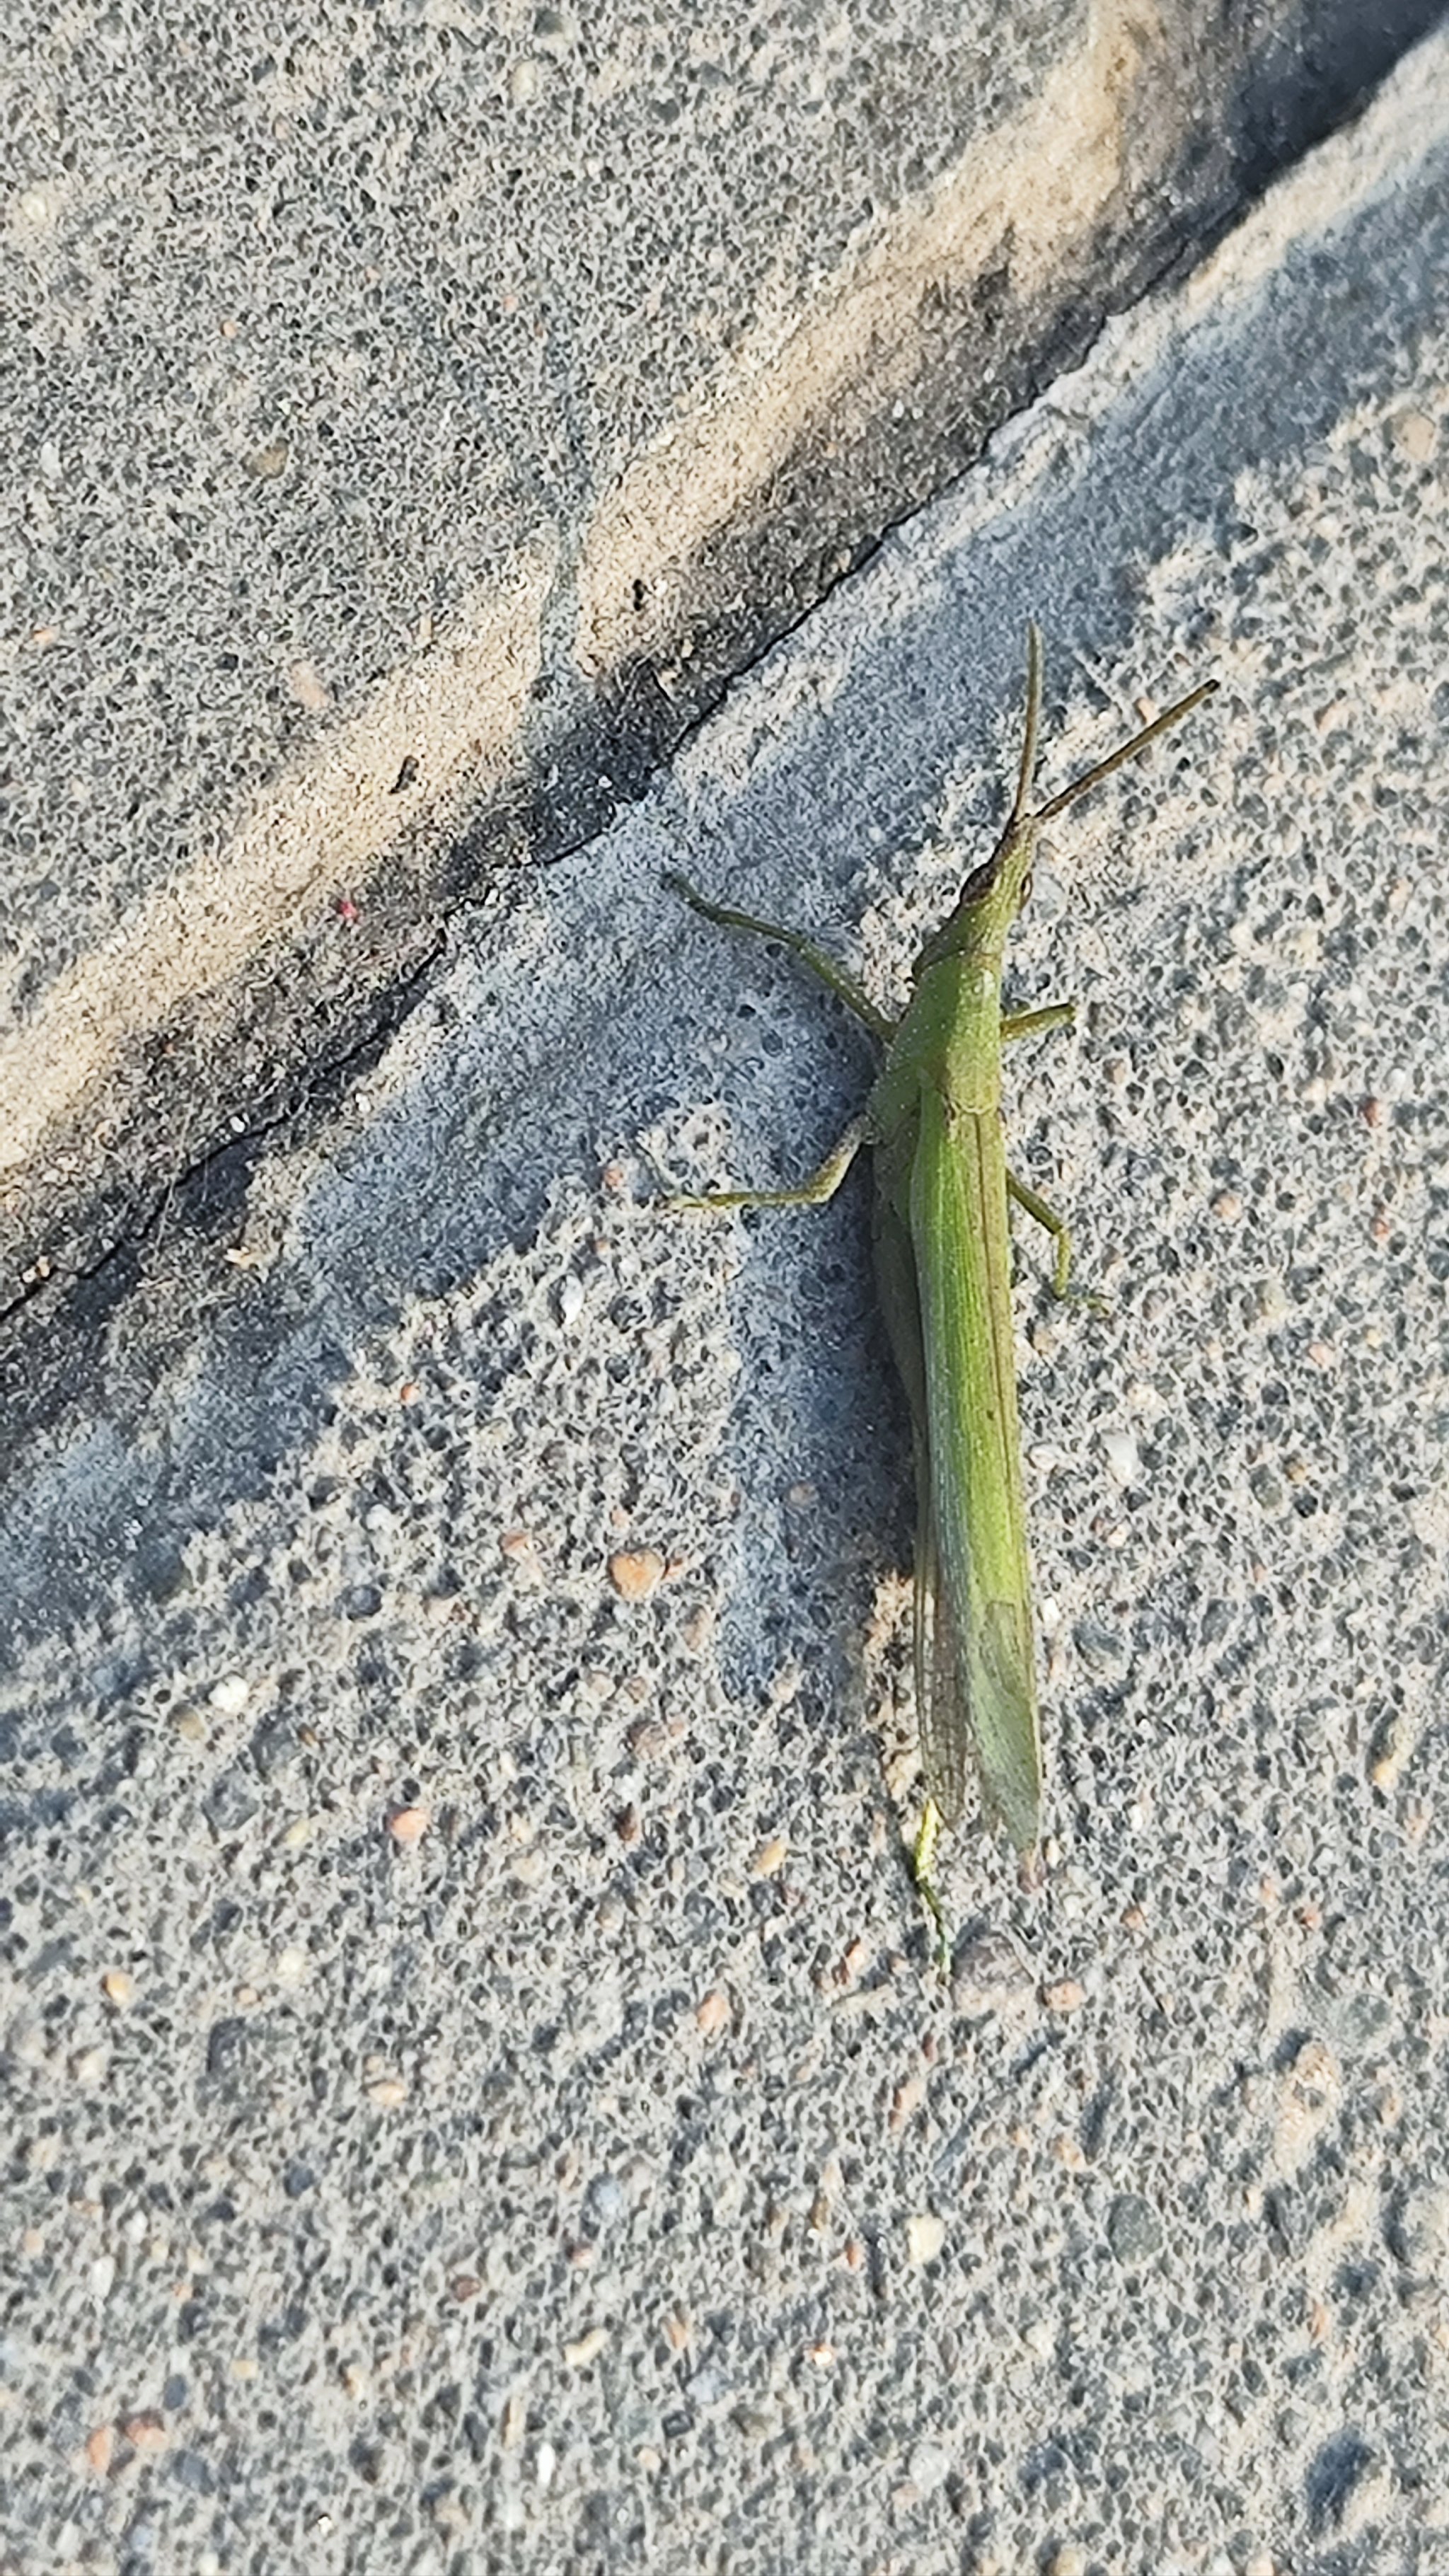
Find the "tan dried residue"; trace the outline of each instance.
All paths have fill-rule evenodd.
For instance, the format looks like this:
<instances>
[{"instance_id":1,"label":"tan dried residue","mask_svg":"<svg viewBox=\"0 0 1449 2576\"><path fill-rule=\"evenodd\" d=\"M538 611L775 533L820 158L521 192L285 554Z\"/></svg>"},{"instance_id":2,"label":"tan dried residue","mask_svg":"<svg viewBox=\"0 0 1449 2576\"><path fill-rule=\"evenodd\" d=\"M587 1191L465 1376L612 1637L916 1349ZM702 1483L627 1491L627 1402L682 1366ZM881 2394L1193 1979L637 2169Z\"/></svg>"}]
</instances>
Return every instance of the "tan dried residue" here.
<instances>
[{"instance_id":1,"label":"tan dried residue","mask_svg":"<svg viewBox=\"0 0 1449 2576\"><path fill-rule=\"evenodd\" d=\"M397 804L391 792L404 760L413 753L429 783L429 816L442 839L493 778L507 775L541 661L542 617L553 574L552 562L539 554L519 559L508 587L481 601L451 651L411 662L386 678L356 717L332 730L258 803L250 820L229 843L213 849L160 885L51 988L32 1016L0 1042L0 1176L21 1169L128 1048L166 1024L182 1005L226 985L266 941L312 914L338 885L362 882L398 832Z\"/></svg>"},{"instance_id":2,"label":"tan dried residue","mask_svg":"<svg viewBox=\"0 0 1449 2576\"><path fill-rule=\"evenodd\" d=\"M701 385L690 413L634 459L600 509L585 542L579 568L577 658L585 672L604 673L629 654L660 650L676 629L678 595L691 563L719 531L764 510L772 479L812 433L828 422L837 443L848 443L920 374L922 348L909 319L929 306L933 290L985 272L998 258L1009 232L1012 287L1022 297L1059 278L1072 244L1085 242L1106 214L1124 176L1125 134L1143 65L1162 62L1163 31L1154 9L1117 2L1092 11L1084 44L1060 62L1039 95L1013 123L972 145L926 199L905 205L867 255L809 308L754 339L727 374ZM648 603L642 614L634 596L641 569L649 575Z\"/></svg>"},{"instance_id":3,"label":"tan dried residue","mask_svg":"<svg viewBox=\"0 0 1449 2576\"><path fill-rule=\"evenodd\" d=\"M1342 2090L1341 2071L1332 2053L1322 2041L1312 2037L1301 2046L1280 2085L1275 2123L1274 2164L1279 2173L1290 2175L1300 2168L1325 2124L1337 2116Z\"/></svg>"}]
</instances>

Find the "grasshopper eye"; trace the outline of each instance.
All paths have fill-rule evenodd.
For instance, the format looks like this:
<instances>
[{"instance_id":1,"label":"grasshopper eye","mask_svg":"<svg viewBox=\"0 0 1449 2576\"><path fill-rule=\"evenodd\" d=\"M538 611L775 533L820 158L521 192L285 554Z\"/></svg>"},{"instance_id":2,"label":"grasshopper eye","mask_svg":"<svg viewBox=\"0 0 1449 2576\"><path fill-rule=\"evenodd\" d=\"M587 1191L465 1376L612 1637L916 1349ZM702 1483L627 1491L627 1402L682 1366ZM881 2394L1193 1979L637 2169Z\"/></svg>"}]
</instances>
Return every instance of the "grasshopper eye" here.
<instances>
[{"instance_id":1,"label":"grasshopper eye","mask_svg":"<svg viewBox=\"0 0 1449 2576\"><path fill-rule=\"evenodd\" d=\"M1023 882L1021 891L1019 908L1024 910L1031 898L1034 882L1034 875L1029 871Z\"/></svg>"}]
</instances>

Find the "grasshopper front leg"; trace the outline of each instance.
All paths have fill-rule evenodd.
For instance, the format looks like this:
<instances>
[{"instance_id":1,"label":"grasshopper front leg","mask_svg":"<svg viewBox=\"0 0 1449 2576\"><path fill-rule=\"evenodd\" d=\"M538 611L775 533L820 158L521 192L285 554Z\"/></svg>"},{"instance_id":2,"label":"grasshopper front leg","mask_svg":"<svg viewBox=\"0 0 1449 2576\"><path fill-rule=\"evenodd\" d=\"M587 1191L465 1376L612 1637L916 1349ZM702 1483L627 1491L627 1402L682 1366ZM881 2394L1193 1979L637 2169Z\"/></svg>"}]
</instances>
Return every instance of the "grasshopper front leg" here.
<instances>
[{"instance_id":1,"label":"grasshopper front leg","mask_svg":"<svg viewBox=\"0 0 1449 2576\"><path fill-rule=\"evenodd\" d=\"M844 1004L880 1045L889 1045L896 1024L876 1008L857 980L804 933L720 904L701 894L679 871L667 871L662 882L703 917L724 927L741 930L783 947L798 958Z\"/></svg>"},{"instance_id":2,"label":"grasshopper front leg","mask_svg":"<svg viewBox=\"0 0 1449 2576\"><path fill-rule=\"evenodd\" d=\"M1067 1297L1071 1262L1071 1238L1069 1226L1031 1186L1018 1178L1007 1166L1006 1187L1014 1201L1053 1237L1055 1248L1053 1292L1058 1299ZM1075 1021L1076 1003L1066 1002L1001 1016L1000 1033L1002 1043L1040 1034ZM1098 1307L1101 1302L1093 1297L1087 1301Z\"/></svg>"}]
</instances>

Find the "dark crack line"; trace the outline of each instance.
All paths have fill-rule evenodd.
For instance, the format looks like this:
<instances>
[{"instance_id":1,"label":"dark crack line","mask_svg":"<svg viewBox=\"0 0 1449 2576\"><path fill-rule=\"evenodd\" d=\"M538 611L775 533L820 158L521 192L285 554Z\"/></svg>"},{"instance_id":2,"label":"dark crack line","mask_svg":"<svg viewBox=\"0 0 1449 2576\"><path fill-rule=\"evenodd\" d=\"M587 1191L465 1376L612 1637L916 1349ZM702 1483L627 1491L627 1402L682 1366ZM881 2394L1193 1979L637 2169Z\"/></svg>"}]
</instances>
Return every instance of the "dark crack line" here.
<instances>
[{"instance_id":1,"label":"dark crack line","mask_svg":"<svg viewBox=\"0 0 1449 2576\"><path fill-rule=\"evenodd\" d=\"M7 1324L43 1299L63 1299L101 1279L118 1264L142 1249L163 1224L168 1207L201 1187L209 1174L229 1156L243 1156L261 1147L265 1140L322 1108L329 1092L338 1100L345 1092L348 1072L387 1043L403 1025L420 999L419 988L447 951L455 909L445 918L426 954L393 988L384 1007L368 1029L334 1057L320 1059L299 1073L297 1092L272 1114L257 1117L207 1148L166 1179L150 1203L99 1255L75 1268L27 1282L19 1295L0 1308L0 1324Z\"/></svg>"}]
</instances>

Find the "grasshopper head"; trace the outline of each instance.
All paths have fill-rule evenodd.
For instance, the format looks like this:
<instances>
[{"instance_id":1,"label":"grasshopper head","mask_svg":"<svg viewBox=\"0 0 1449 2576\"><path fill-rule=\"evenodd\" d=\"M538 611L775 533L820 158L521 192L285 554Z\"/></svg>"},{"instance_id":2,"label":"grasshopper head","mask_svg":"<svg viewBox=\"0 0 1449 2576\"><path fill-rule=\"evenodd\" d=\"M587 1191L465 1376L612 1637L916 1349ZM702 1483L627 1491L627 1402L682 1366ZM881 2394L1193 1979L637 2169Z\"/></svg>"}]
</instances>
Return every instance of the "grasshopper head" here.
<instances>
[{"instance_id":1,"label":"grasshopper head","mask_svg":"<svg viewBox=\"0 0 1449 2576\"><path fill-rule=\"evenodd\" d=\"M1200 685L1082 774L1039 809L1031 810L1028 802L1034 783L1041 708L1042 666L1040 633L1034 622L1029 626L1028 672L1023 746L1012 813L991 857L968 876L953 911L922 949L913 969L915 978L948 955L999 957L1011 927L1028 896L1035 849L1041 825L1141 751L1216 690L1215 679Z\"/></svg>"},{"instance_id":2,"label":"grasshopper head","mask_svg":"<svg viewBox=\"0 0 1449 2576\"><path fill-rule=\"evenodd\" d=\"M917 979L928 967L952 955L1000 955L1010 930L1029 893L1032 866L1039 829L1037 816L1013 813L992 855L967 877L954 908L923 947L912 970Z\"/></svg>"}]
</instances>

